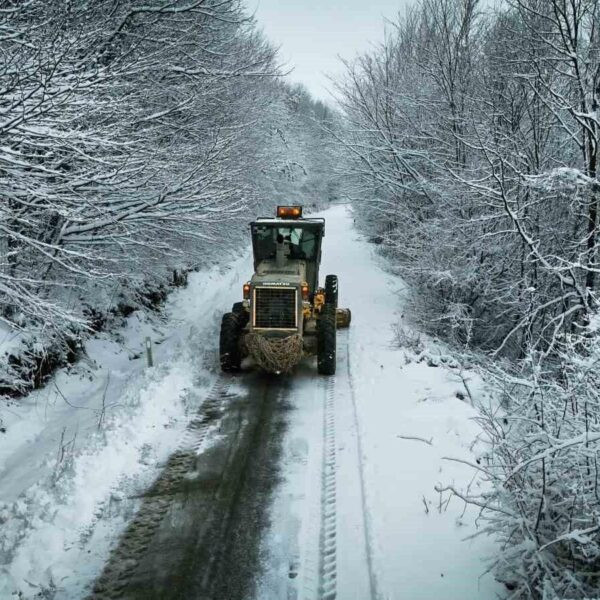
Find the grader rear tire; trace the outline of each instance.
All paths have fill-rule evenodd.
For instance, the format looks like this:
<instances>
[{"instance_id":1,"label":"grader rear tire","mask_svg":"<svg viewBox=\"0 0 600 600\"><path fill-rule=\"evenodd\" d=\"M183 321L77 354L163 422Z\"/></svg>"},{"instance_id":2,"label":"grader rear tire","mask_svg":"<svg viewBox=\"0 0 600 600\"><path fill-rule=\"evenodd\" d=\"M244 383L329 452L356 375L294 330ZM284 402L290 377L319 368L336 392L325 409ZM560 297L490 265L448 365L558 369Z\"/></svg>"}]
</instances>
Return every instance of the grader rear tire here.
<instances>
[{"instance_id":1,"label":"grader rear tire","mask_svg":"<svg viewBox=\"0 0 600 600\"><path fill-rule=\"evenodd\" d=\"M337 309L338 303L338 287L339 287L337 275L330 274L326 276L325 281L325 303Z\"/></svg>"},{"instance_id":2,"label":"grader rear tire","mask_svg":"<svg viewBox=\"0 0 600 600\"><path fill-rule=\"evenodd\" d=\"M239 344L240 335L242 329L238 315L233 313L227 313L223 315L220 333L220 343L219 347L221 368L223 372L230 373L239 371L241 364L241 354Z\"/></svg>"},{"instance_id":3,"label":"grader rear tire","mask_svg":"<svg viewBox=\"0 0 600 600\"><path fill-rule=\"evenodd\" d=\"M336 313L334 308L326 306L319 318L317 332L317 359L318 373L324 375L331 375L335 374L336 368Z\"/></svg>"}]
</instances>

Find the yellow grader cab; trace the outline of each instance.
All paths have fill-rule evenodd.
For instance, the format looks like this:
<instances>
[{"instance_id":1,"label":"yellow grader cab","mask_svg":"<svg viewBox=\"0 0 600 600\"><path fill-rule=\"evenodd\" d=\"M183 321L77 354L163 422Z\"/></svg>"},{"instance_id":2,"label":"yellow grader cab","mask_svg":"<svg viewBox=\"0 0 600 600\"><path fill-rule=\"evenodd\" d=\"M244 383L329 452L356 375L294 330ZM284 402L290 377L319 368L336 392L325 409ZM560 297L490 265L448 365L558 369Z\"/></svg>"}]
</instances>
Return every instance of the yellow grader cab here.
<instances>
[{"instance_id":1,"label":"yellow grader cab","mask_svg":"<svg viewBox=\"0 0 600 600\"><path fill-rule=\"evenodd\" d=\"M317 355L318 373L326 375L334 375L336 367L336 328L350 326L351 310L338 308L338 279L336 275L326 275L323 288L318 286L322 239L325 232L325 221L321 218L303 218L301 206L278 206L276 218L260 218L250 224L254 259L254 275L243 287L243 301L234 304L231 311L223 316L220 334L220 360L222 370L226 372L239 371L243 358L250 356L259 367L266 371L275 373L288 372L306 356Z\"/></svg>"}]
</instances>

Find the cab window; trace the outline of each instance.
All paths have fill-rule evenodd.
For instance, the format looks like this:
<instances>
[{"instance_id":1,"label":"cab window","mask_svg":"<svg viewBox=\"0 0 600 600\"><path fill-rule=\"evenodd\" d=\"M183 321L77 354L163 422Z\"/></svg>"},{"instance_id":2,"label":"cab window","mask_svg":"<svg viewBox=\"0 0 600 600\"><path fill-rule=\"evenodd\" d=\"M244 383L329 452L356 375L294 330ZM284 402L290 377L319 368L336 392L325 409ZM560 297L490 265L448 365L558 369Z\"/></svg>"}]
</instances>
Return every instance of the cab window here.
<instances>
[{"instance_id":1,"label":"cab window","mask_svg":"<svg viewBox=\"0 0 600 600\"><path fill-rule=\"evenodd\" d=\"M318 248L316 232L304 227L279 227L267 225L254 225L253 230L255 246L256 259L262 260L275 258L276 250L276 243L279 235L289 243L290 253L288 258L313 261L316 260Z\"/></svg>"}]
</instances>

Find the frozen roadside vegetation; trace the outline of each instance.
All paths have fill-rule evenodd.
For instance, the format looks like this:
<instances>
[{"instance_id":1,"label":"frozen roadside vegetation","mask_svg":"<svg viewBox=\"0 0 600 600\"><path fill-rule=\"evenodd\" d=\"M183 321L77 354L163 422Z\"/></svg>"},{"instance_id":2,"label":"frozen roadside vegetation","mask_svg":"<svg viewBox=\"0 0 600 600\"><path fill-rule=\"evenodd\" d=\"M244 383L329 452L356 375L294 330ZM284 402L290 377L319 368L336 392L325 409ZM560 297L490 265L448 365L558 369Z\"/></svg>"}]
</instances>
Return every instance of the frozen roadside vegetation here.
<instances>
[{"instance_id":1,"label":"frozen roadside vegetation","mask_svg":"<svg viewBox=\"0 0 600 600\"><path fill-rule=\"evenodd\" d=\"M216 377L214 373L218 317L224 306L239 296L240 273L249 269L246 256L230 267L190 274L188 287L174 292L168 300L163 315L135 312L117 332L100 334L86 342L85 357L68 369L60 369L45 386L3 410L6 431L0 439L0 496L1 500L0 597L32 598L41 593L62 598L82 598L85 587L99 573L111 548L135 507L135 496L141 493L155 477L161 465L177 445L190 411L196 410L206 390ZM153 340L154 368L147 368L144 343L147 336Z\"/></svg>"},{"instance_id":2,"label":"frozen roadside vegetation","mask_svg":"<svg viewBox=\"0 0 600 600\"><path fill-rule=\"evenodd\" d=\"M599 67L597 35L600 5L597 1L529 0L492 4L474 0L447 2L420 0L396 19L392 34L378 47L349 62L339 88L350 128L343 142L347 150L349 181L359 224L378 242L391 265L407 281L415 300L411 316L421 327L460 351L473 352L484 366L491 384L500 388L501 407L485 413L480 421L490 439L490 455L474 469L491 484L486 492L465 498L483 513L481 521L501 540L495 571L514 599L597 598L600 588L600 495L598 469L600 406L598 371L598 331L594 324L600 309L598 257L600 246L598 87L594 79Z\"/></svg>"},{"instance_id":3,"label":"frozen roadside vegetation","mask_svg":"<svg viewBox=\"0 0 600 600\"><path fill-rule=\"evenodd\" d=\"M500 403L495 409L491 407L477 419L491 443L484 461L474 467L488 484L485 489L463 499L482 510L482 521L486 531L497 537L501 550L494 565L496 576L507 585L511 598L529 597L558 598L597 598L599 583L596 567L600 558L598 542L598 457L600 402L598 372L600 350L597 336L590 332L589 338L570 335L563 337L551 361L540 352L530 351L523 361L516 364L497 361L485 368L487 379L496 390Z\"/></svg>"}]
</instances>

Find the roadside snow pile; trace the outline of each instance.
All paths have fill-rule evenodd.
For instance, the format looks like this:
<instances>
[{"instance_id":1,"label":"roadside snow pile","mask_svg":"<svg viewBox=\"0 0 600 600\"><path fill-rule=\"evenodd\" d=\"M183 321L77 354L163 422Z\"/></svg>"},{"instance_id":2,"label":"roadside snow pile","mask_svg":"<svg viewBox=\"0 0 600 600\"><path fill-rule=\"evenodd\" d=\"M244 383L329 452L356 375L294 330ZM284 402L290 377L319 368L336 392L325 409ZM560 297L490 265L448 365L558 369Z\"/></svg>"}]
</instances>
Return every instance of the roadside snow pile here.
<instances>
[{"instance_id":1,"label":"roadside snow pile","mask_svg":"<svg viewBox=\"0 0 600 600\"><path fill-rule=\"evenodd\" d=\"M73 567L81 568L81 561L73 561L80 552L79 542L94 525L105 499L118 496L120 484L133 473L146 482L150 481L158 463L165 459L176 444L182 429L185 410L185 393L192 385L192 365L181 362L130 382L119 401L121 405L119 412L107 417L98 434L89 436L85 449L77 450L77 439L62 440L53 459L53 472L27 490L17 501L3 507L3 519L7 531L3 533L1 550L4 558L12 563L0 588L0 596L20 588L23 581L35 587L52 589L74 576ZM138 390L140 383L146 387Z\"/></svg>"},{"instance_id":2,"label":"roadside snow pile","mask_svg":"<svg viewBox=\"0 0 600 600\"><path fill-rule=\"evenodd\" d=\"M375 358L366 345L350 356L351 370L357 395L364 452L368 502L371 516L375 562L382 591L393 599L393 590L400 590L412 599L449 598L465 600L486 600L502 590L486 572L496 552L493 540L484 538L467 539L478 532L476 521L477 511L468 507L450 491L449 486L468 496L481 492L482 483L473 467L487 449L483 433L476 421L480 412L470 404L473 396L476 404L489 400L477 375L472 372L446 366L436 360L424 360L424 356L380 346ZM429 357L437 357L434 351L428 351Z\"/></svg>"},{"instance_id":3,"label":"roadside snow pile","mask_svg":"<svg viewBox=\"0 0 600 600\"><path fill-rule=\"evenodd\" d=\"M134 312L115 334L103 333L85 343L85 357L71 367L60 369L45 387L0 409L7 432L0 435L0 598L32 598L41 592L63 598L81 598L90 582L97 576L109 553L136 506L135 496L156 478L160 466L177 446L191 410L196 410L215 376L216 313L224 311L239 296L241 287L239 271L249 269L246 255L231 269L216 268L208 272L191 274L188 288L175 291L165 307L165 317ZM153 339L154 368L145 368L145 338Z\"/></svg>"}]
</instances>

